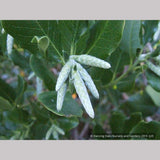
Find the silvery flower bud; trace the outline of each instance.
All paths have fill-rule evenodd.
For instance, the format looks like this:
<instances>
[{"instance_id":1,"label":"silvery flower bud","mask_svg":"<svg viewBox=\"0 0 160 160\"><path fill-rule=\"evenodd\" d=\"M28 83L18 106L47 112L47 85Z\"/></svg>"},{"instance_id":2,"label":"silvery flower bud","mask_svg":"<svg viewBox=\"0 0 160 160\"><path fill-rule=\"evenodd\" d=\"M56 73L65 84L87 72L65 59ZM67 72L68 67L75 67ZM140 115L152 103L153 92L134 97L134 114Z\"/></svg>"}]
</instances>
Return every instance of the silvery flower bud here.
<instances>
[{"instance_id":1,"label":"silvery flower bud","mask_svg":"<svg viewBox=\"0 0 160 160\"><path fill-rule=\"evenodd\" d=\"M94 113L91 102L90 101L89 94L88 96L87 90L83 81L78 71L74 71L72 72L74 80L74 85L77 93L81 101L81 102L89 116L92 118L94 118Z\"/></svg>"},{"instance_id":2,"label":"silvery flower bud","mask_svg":"<svg viewBox=\"0 0 160 160\"><path fill-rule=\"evenodd\" d=\"M59 90L58 89L57 96L57 106L56 106L58 111L60 111L62 108L64 99L66 92L67 88L67 84L65 83L64 82Z\"/></svg>"},{"instance_id":3,"label":"silvery flower bud","mask_svg":"<svg viewBox=\"0 0 160 160\"><path fill-rule=\"evenodd\" d=\"M64 135L65 135L65 132L62 130L64 129L62 129L56 125L55 124L51 125L53 126L53 130L57 131L59 134Z\"/></svg>"},{"instance_id":4,"label":"silvery flower bud","mask_svg":"<svg viewBox=\"0 0 160 160\"><path fill-rule=\"evenodd\" d=\"M99 94L95 85L91 77L85 69L78 63L76 63L77 68L82 78L85 82L86 85L91 92L94 97L98 99L99 99Z\"/></svg>"},{"instance_id":5,"label":"silvery flower bud","mask_svg":"<svg viewBox=\"0 0 160 160\"><path fill-rule=\"evenodd\" d=\"M63 67L60 73L59 74L56 85L56 91L58 91L62 85L66 80L68 77L72 67L73 61L74 60L69 60Z\"/></svg>"},{"instance_id":6,"label":"silvery flower bud","mask_svg":"<svg viewBox=\"0 0 160 160\"><path fill-rule=\"evenodd\" d=\"M12 52L13 42L14 39L11 35L7 34L7 51L9 56Z\"/></svg>"},{"instance_id":7,"label":"silvery flower bud","mask_svg":"<svg viewBox=\"0 0 160 160\"><path fill-rule=\"evenodd\" d=\"M71 56L70 57L70 58L75 60L80 63L86 65L88 65L101 68L108 69L112 66L107 62L98 58L88 55L73 55Z\"/></svg>"},{"instance_id":8,"label":"silvery flower bud","mask_svg":"<svg viewBox=\"0 0 160 160\"><path fill-rule=\"evenodd\" d=\"M158 66L156 66L152 63L148 61L146 63L149 69L153 71L153 72L159 76L160 76L160 67Z\"/></svg>"}]
</instances>

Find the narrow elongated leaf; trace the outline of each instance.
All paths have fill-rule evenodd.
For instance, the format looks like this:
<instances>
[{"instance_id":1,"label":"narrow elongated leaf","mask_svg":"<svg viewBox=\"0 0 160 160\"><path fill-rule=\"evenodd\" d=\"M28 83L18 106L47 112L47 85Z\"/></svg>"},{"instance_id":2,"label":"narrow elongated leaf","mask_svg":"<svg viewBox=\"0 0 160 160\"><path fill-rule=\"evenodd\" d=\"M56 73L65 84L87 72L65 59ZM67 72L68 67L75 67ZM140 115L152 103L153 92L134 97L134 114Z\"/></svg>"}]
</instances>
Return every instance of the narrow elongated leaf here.
<instances>
[{"instance_id":1,"label":"narrow elongated leaf","mask_svg":"<svg viewBox=\"0 0 160 160\"><path fill-rule=\"evenodd\" d=\"M146 73L146 75L148 82L155 90L160 91L160 82L159 84L160 80L160 77L151 71L149 70L147 70Z\"/></svg>"},{"instance_id":2,"label":"narrow elongated leaf","mask_svg":"<svg viewBox=\"0 0 160 160\"><path fill-rule=\"evenodd\" d=\"M160 107L160 92L155 91L152 87L148 85L146 88L146 90L148 94L151 98L152 99L156 106Z\"/></svg>"},{"instance_id":3,"label":"narrow elongated leaf","mask_svg":"<svg viewBox=\"0 0 160 160\"><path fill-rule=\"evenodd\" d=\"M30 59L30 64L32 69L38 77L42 79L48 89L53 90L55 89L55 83L56 79L53 74L48 68L46 63L44 62L46 61L39 58L34 55L32 55Z\"/></svg>"},{"instance_id":4,"label":"narrow elongated leaf","mask_svg":"<svg viewBox=\"0 0 160 160\"><path fill-rule=\"evenodd\" d=\"M160 66L157 66L152 63L153 62L147 61L146 63L149 69L155 73L156 75L160 77Z\"/></svg>"},{"instance_id":5,"label":"narrow elongated leaf","mask_svg":"<svg viewBox=\"0 0 160 160\"><path fill-rule=\"evenodd\" d=\"M139 36L141 24L141 21L137 20L127 20L126 22L125 20L125 25L122 39L120 45L121 50L127 54L129 54L130 58L132 59L136 56L136 52L138 48L141 48L140 40Z\"/></svg>"}]
</instances>

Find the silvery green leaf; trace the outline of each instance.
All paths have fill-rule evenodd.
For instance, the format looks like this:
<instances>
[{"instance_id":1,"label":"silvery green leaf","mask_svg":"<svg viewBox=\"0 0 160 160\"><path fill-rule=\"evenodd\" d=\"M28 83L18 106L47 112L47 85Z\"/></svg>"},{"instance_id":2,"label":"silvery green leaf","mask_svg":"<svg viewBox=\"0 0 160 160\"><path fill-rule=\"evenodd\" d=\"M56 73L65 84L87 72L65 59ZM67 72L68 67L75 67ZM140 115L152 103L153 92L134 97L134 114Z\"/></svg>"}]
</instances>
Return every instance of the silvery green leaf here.
<instances>
[{"instance_id":1,"label":"silvery green leaf","mask_svg":"<svg viewBox=\"0 0 160 160\"><path fill-rule=\"evenodd\" d=\"M83 81L78 71L73 71L72 74L73 72L74 81L74 85L77 93L81 101L81 102L89 116L92 118L94 118L94 113L91 102L90 101L89 94L88 96L87 90Z\"/></svg>"},{"instance_id":2,"label":"silvery green leaf","mask_svg":"<svg viewBox=\"0 0 160 160\"><path fill-rule=\"evenodd\" d=\"M11 35L7 34L7 51L9 56L12 52L13 42L14 39Z\"/></svg>"},{"instance_id":3,"label":"silvery green leaf","mask_svg":"<svg viewBox=\"0 0 160 160\"><path fill-rule=\"evenodd\" d=\"M52 134L54 138L54 139L58 140L59 138L57 131L53 131Z\"/></svg>"},{"instance_id":4,"label":"silvery green leaf","mask_svg":"<svg viewBox=\"0 0 160 160\"><path fill-rule=\"evenodd\" d=\"M156 66L152 63L148 61L146 63L149 69L153 71L153 72L159 76L160 76L160 67L158 66Z\"/></svg>"},{"instance_id":5,"label":"silvery green leaf","mask_svg":"<svg viewBox=\"0 0 160 160\"><path fill-rule=\"evenodd\" d=\"M108 69L112 66L107 62L98 58L88 55L73 55L69 57L72 59L73 59L82 64L88 65L101 68Z\"/></svg>"},{"instance_id":6,"label":"silvery green leaf","mask_svg":"<svg viewBox=\"0 0 160 160\"><path fill-rule=\"evenodd\" d=\"M68 77L72 67L73 61L74 60L69 60L63 67L60 73L59 74L56 85L56 91L58 91L63 83L65 82Z\"/></svg>"},{"instance_id":7,"label":"silvery green leaf","mask_svg":"<svg viewBox=\"0 0 160 160\"><path fill-rule=\"evenodd\" d=\"M28 80L31 80L35 75L35 73L33 72L31 72L28 77Z\"/></svg>"},{"instance_id":8,"label":"silvery green leaf","mask_svg":"<svg viewBox=\"0 0 160 160\"><path fill-rule=\"evenodd\" d=\"M51 126L47 132L45 138L47 141L49 139L53 131L53 127Z\"/></svg>"},{"instance_id":9,"label":"silvery green leaf","mask_svg":"<svg viewBox=\"0 0 160 160\"><path fill-rule=\"evenodd\" d=\"M55 124L51 125L53 126L53 130L54 130L60 134L63 135L65 135L65 132L62 130L64 129L62 129L56 125Z\"/></svg>"},{"instance_id":10,"label":"silvery green leaf","mask_svg":"<svg viewBox=\"0 0 160 160\"><path fill-rule=\"evenodd\" d=\"M41 92L42 94L43 86L43 81L38 77L36 77L36 89L37 97Z\"/></svg>"},{"instance_id":11,"label":"silvery green leaf","mask_svg":"<svg viewBox=\"0 0 160 160\"><path fill-rule=\"evenodd\" d=\"M67 84L65 83L64 82L59 90L58 89L57 96L57 106L56 106L58 111L60 111L63 105L63 103L65 95L67 88Z\"/></svg>"},{"instance_id":12,"label":"silvery green leaf","mask_svg":"<svg viewBox=\"0 0 160 160\"><path fill-rule=\"evenodd\" d=\"M92 95L96 98L99 99L99 94L97 89L91 77L85 69L78 63L76 63L77 68L82 78L85 82L85 83L90 91L91 91Z\"/></svg>"}]
</instances>

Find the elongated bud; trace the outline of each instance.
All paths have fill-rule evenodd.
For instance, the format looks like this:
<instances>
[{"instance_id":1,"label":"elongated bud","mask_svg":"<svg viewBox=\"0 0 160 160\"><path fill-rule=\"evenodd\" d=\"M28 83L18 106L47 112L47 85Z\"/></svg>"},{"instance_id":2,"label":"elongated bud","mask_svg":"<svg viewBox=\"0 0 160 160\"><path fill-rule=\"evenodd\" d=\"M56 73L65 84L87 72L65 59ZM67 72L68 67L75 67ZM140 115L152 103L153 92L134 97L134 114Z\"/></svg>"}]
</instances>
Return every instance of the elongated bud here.
<instances>
[{"instance_id":1,"label":"elongated bud","mask_svg":"<svg viewBox=\"0 0 160 160\"><path fill-rule=\"evenodd\" d=\"M43 81L38 77L36 77L36 89L37 97L41 92L42 94L43 88Z\"/></svg>"},{"instance_id":2,"label":"elongated bud","mask_svg":"<svg viewBox=\"0 0 160 160\"><path fill-rule=\"evenodd\" d=\"M88 96L87 90L83 81L81 78L81 77L78 71L74 71L72 72L74 80L74 85L77 93L81 101L81 102L89 116L92 118L94 118L94 113L91 102L90 101L89 94Z\"/></svg>"},{"instance_id":3,"label":"elongated bud","mask_svg":"<svg viewBox=\"0 0 160 160\"><path fill-rule=\"evenodd\" d=\"M153 72L159 76L160 76L160 67L158 66L156 66L152 63L148 61L146 63L149 69L153 71Z\"/></svg>"},{"instance_id":4,"label":"elongated bud","mask_svg":"<svg viewBox=\"0 0 160 160\"><path fill-rule=\"evenodd\" d=\"M53 126L53 130L57 131L59 134L64 135L65 135L65 132L62 130L64 129L62 129L56 125L55 124L51 125Z\"/></svg>"},{"instance_id":5,"label":"elongated bud","mask_svg":"<svg viewBox=\"0 0 160 160\"><path fill-rule=\"evenodd\" d=\"M74 60L69 60L63 67L60 73L59 74L56 85L56 91L58 91L62 85L66 80L68 77L72 67L73 61Z\"/></svg>"},{"instance_id":6,"label":"elongated bud","mask_svg":"<svg viewBox=\"0 0 160 160\"><path fill-rule=\"evenodd\" d=\"M14 38L10 35L8 33L7 38L7 50L9 56L12 52L13 42Z\"/></svg>"},{"instance_id":7,"label":"elongated bud","mask_svg":"<svg viewBox=\"0 0 160 160\"><path fill-rule=\"evenodd\" d=\"M107 62L98 58L88 55L73 55L69 57L72 59L73 59L82 64L88 65L101 68L108 69L112 66Z\"/></svg>"},{"instance_id":8,"label":"elongated bud","mask_svg":"<svg viewBox=\"0 0 160 160\"><path fill-rule=\"evenodd\" d=\"M57 96L57 106L56 106L58 111L60 111L62 108L64 99L66 92L67 88L67 84L65 83L64 82L59 90L58 89Z\"/></svg>"},{"instance_id":9,"label":"elongated bud","mask_svg":"<svg viewBox=\"0 0 160 160\"><path fill-rule=\"evenodd\" d=\"M47 132L45 138L47 141L49 139L52 133L53 129L52 125L49 130Z\"/></svg>"},{"instance_id":10,"label":"elongated bud","mask_svg":"<svg viewBox=\"0 0 160 160\"><path fill-rule=\"evenodd\" d=\"M99 99L99 94L97 89L91 77L85 69L78 63L76 63L77 68L80 74L80 75L85 82L86 85L91 92L94 97L98 99Z\"/></svg>"}]
</instances>

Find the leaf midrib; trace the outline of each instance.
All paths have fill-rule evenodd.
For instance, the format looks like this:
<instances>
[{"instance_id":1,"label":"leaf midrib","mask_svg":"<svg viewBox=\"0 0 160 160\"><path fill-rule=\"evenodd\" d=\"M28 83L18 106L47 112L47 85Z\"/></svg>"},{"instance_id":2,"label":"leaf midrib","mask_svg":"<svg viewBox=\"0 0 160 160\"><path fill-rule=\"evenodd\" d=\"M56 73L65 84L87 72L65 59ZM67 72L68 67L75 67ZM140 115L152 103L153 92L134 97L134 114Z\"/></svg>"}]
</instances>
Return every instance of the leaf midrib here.
<instances>
[{"instance_id":1,"label":"leaf midrib","mask_svg":"<svg viewBox=\"0 0 160 160\"><path fill-rule=\"evenodd\" d=\"M104 28L101 32L98 37L94 42L93 44L87 52L86 54L89 54L91 50L95 47L95 45L99 40L100 39L102 34L104 33L105 29L108 24L109 21L106 21Z\"/></svg>"},{"instance_id":2,"label":"leaf midrib","mask_svg":"<svg viewBox=\"0 0 160 160\"><path fill-rule=\"evenodd\" d=\"M51 40L50 37L49 37L41 26L39 22L38 21L37 19L36 22L39 27L45 36L47 36L51 44L51 45L55 50L61 59L63 64L65 64L65 62L62 56L61 55L61 54L54 44Z\"/></svg>"}]
</instances>

